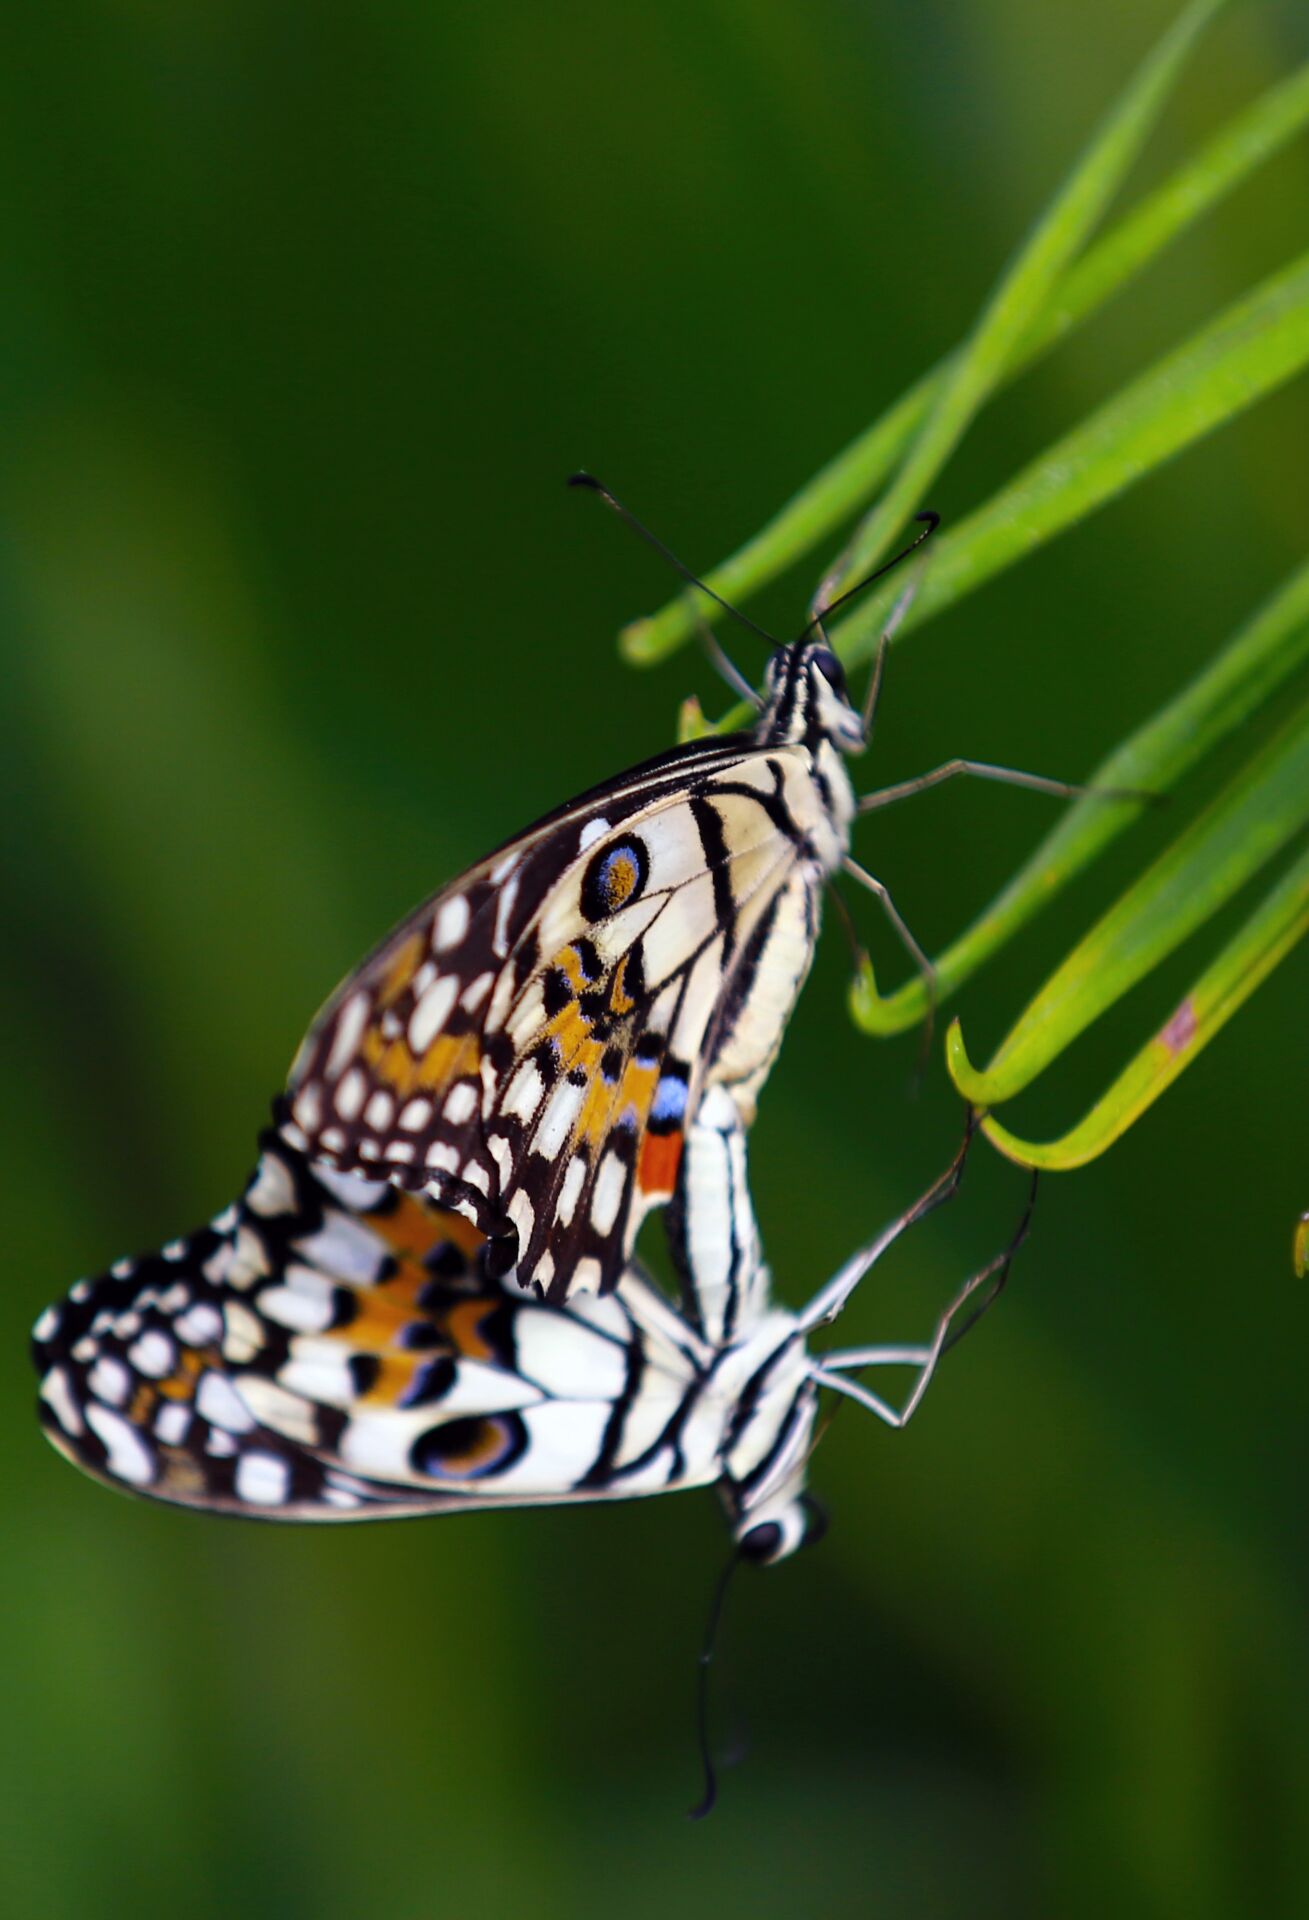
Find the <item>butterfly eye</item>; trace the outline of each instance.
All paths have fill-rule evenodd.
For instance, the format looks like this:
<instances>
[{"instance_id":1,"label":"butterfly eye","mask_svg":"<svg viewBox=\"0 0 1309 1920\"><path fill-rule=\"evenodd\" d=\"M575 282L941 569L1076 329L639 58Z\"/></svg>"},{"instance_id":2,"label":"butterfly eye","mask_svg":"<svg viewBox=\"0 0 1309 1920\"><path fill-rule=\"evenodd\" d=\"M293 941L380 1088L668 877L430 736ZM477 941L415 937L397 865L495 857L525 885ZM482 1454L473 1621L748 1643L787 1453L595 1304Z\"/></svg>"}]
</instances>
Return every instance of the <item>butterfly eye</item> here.
<instances>
[{"instance_id":1,"label":"butterfly eye","mask_svg":"<svg viewBox=\"0 0 1309 1920\"><path fill-rule=\"evenodd\" d=\"M846 682L844 670L841 663L833 651L827 648L819 648L811 655L811 664L829 683L839 693L844 695L846 690Z\"/></svg>"},{"instance_id":2,"label":"butterfly eye","mask_svg":"<svg viewBox=\"0 0 1309 1920\"><path fill-rule=\"evenodd\" d=\"M778 1557L784 1545L784 1529L776 1520L761 1523L749 1529L740 1539L738 1544L741 1557L757 1564L767 1564Z\"/></svg>"},{"instance_id":3,"label":"butterfly eye","mask_svg":"<svg viewBox=\"0 0 1309 1920\"><path fill-rule=\"evenodd\" d=\"M756 1523L738 1537L738 1550L742 1558L761 1565L772 1564L789 1556L800 1548L818 1542L826 1531L828 1521L824 1510L807 1491L775 1513L775 1517Z\"/></svg>"}]
</instances>

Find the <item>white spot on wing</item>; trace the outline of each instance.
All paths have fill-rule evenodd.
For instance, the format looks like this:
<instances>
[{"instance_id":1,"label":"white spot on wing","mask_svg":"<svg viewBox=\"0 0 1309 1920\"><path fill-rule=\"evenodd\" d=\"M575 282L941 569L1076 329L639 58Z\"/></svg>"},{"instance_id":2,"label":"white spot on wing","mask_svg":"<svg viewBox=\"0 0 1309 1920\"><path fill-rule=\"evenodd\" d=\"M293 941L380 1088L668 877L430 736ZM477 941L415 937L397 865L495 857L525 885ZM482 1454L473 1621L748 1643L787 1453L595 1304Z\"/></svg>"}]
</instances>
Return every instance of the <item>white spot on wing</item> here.
<instances>
[{"instance_id":1,"label":"white spot on wing","mask_svg":"<svg viewBox=\"0 0 1309 1920\"><path fill-rule=\"evenodd\" d=\"M579 853L586 851L594 842L603 837L610 829L610 822L604 817L596 816L584 824L579 835L578 846Z\"/></svg>"},{"instance_id":2,"label":"white spot on wing","mask_svg":"<svg viewBox=\"0 0 1309 1920\"><path fill-rule=\"evenodd\" d=\"M358 991L348 1000L338 1015L335 1034L325 1070L328 1079L337 1076L355 1055L367 1023L370 1003L366 992Z\"/></svg>"},{"instance_id":3,"label":"white spot on wing","mask_svg":"<svg viewBox=\"0 0 1309 1920\"><path fill-rule=\"evenodd\" d=\"M586 1177L588 1163L582 1155L574 1155L570 1161L559 1193L556 1210L559 1221L566 1227L571 1224Z\"/></svg>"},{"instance_id":4,"label":"white spot on wing","mask_svg":"<svg viewBox=\"0 0 1309 1920\"><path fill-rule=\"evenodd\" d=\"M267 1153L261 1156L253 1181L245 1197L245 1203L250 1210L264 1216L276 1216L293 1210L295 1203L294 1185L287 1165L277 1154Z\"/></svg>"},{"instance_id":5,"label":"white spot on wing","mask_svg":"<svg viewBox=\"0 0 1309 1920\"><path fill-rule=\"evenodd\" d=\"M364 1074L357 1068L352 1068L340 1081L335 1097L336 1112L347 1122L352 1121L357 1117L363 1107L367 1086Z\"/></svg>"},{"instance_id":6,"label":"white spot on wing","mask_svg":"<svg viewBox=\"0 0 1309 1920\"><path fill-rule=\"evenodd\" d=\"M627 1181L627 1169L617 1155L611 1150L604 1155L596 1180L591 1203L591 1220L597 1232L606 1236L612 1232L623 1197Z\"/></svg>"},{"instance_id":7,"label":"white spot on wing","mask_svg":"<svg viewBox=\"0 0 1309 1920\"><path fill-rule=\"evenodd\" d=\"M513 1170L513 1157L509 1141L504 1135L496 1133L488 1136L486 1143L500 1175L502 1185L507 1185L511 1178Z\"/></svg>"},{"instance_id":8,"label":"white spot on wing","mask_svg":"<svg viewBox=\"0 0 1309 1920\"><path fill-rule=\"evenodd\" d=\"M458 1152L452 1144L437 1141L428 1148L426 1159L427 1166L436 1170L454 1173L458 1170L459 1160Z\"/></svg>"},{"instance_id":9,"label":"white spot on wing","mask_svg":"<svg viewBox=\"0 0 1309 1920\"><path fill-rule=\"evenodd\" d=\"M443 1118L452 1125L461 1125L473 1116L478 1106L478 1092L474 1083L466 1079L457 1083L448 1094L443 1107Z\"/></svg>"},{"instance_id":10,"label":"white spot on wing","mask_svg":"<svg viewBox=\"0 0 1309 1920\"><path fill-rule=\"evenodd\" d=\"M334 1197L352 1211L366 1210L376 1205L390 1190L386 1182L369 1179L359 1174L315 1167L315 1178Z\"/></svg>"},{"instance_id":11,"label":"white spot on wing","mask_svg":"<svg viewBox=\"0 0 1309 1920\"><path fill-rule=\"evenodd\" d=\"M32 1329L32 1338L39 1343L49 1342L59 1327L60 1317L58 1309L53 1305L45 1309L38 1318Z\"/></svg>"},{"instance_id":12,"label":"white spot on wing","mask_svg":"<svg viewBox=\"0 0 1309 1920\"><path fill-rule=\"evenodd\" d=\"M535 1220L534 1208L528 1194L520 1187L512 1196L507 1209L508 1217L518 1230L520 1245L525 1246L531 1237Z\"/></svg>"},{"instance_id":13,"label":"white spot on wing","mask_svg":"<svg viewBox=\"0 0 1309 1920\"><path fill-rule=\"evenodd\" d=\"M555 1084L532 1142L534 1152L549 1160L557 1158L571 1139L575 1122L581 1109L586 1090L584 1086L574 1085L566 1076Z\"/></svg>"},{"instance_id":14,"label":"white spot on wing","mask_svg":"<svg viewBox=\"0 0 1309 1920\"><path fill-rule=\"evenodd\" d=\"M253 1430L256 1424L247 1406L225 1376L214 1372L206 1372L201 1378L196 1397L196 1407L203 1418L213 1426L232 1433L241 1433Z\"/></svg>"},{"instance_id":15,"label":"white spot on wing","mask_svg":"<svg viewBox=\"0 0 1309 1920\"><path fill-rule=\"evenodd\" d=\"M189 1407L173 1402L166 1402L159 1408L154 1421L154 1430L158 1439L165 1445L176 1446L183 1443L191 1423L191 1412Z\"/></svg>"},{"instance_id":16,"label":"white spot on wing","mask_svg":"<svg viewBox=\"0 0 1309 1920\"><path fill-rule=\"evenodd\" d=\"M290 1490L290 1471L285 1459L268 1452L254 1451L245 1454L238 1460L235 1472L235 1489L241 1499L253 1505L274 1506L285 1503Z\"/></svg>"},{"instance_id":17,"label":"white spot on wing","mask_svg":"<svg viewBox=\"0 0 1309 1920\"><path fill-rule=\"evenodd\" d=\"M161 1378L170 1372L174 1363L175 1348L172 1341L158 1328L151 1328L143 1332L131 1348L128 1356L131 1363L142 1376L154 1379Z\"/></svg>"},{"instance_id":18,"label":"white spot on wing","mask_svg":"<svg viewBox=\"0 0 1309 1920\"><path fill-rule=\"evenodd\" d=\"M446 1022L457 1000L459 983L456 975L439 976L420 997L410 1018L408 1033L409 1044L414 1054L423 1054Z\"/></svg>"},{"instance_id":19,"label":"white spot on wing","mask_svg":"<svg viewBox=\"0 0 1309 1920\"><path fill-rule=\"evenodd\" d=\"M197 1302L175 1321L177 1335L190 1346L205 1346L218 1341L223 1333L223 1320L219 1309L209 1302Z\"/></svg>"},{"instance_id":20,"label":"white spot on wing","mask_svg":"<svg viewBox=\"0 0 1309 1920\"><path fill-rule=\"evenodd\" d=\"M154 1457L138 1433L122 1416L95 1402L90 1402L86 1409L87 1422L107 1449L109 1473L131 1485L145 1486L153 1479L155 1467Z\"/></svg>"},{"instance_id":21,"label":"white spot on wing","mask_svg":"<svg viewBox=\"0 0 1309 1920\"><path fill-rule=\"evenodd\" d=\"M459 894L444 902L438 911L435 919L432 944L435 951L440 952L446 951L458 944L463 938L469 925L470 913L467 896Z\"/></svg>"},{"instance_id":22,"label":"white spot on wing","mask_svg":"<svg viewBox=\"0 0 1309 1920\"><path fill-rule=\"evenodd\" d=\"M488 970L478 975L465 990L460 1003L468 1011L475 1011L485 998L491 987L495 977L494 973Z\"/></svg>"},{"instance_id":23,"label":"white spot on wing","mask_svg":"<svg viewBox=\"0 0 1309 1920\"><path fill-rule=\"evenodd\" d=\"M395 1111L393 1097L383 1089L377 1089L368 1100L364 1115L366 1124L380 1132L389 1128Z\"/></svg>"},{"instance_id":24,"label":"white spot on wing","mask_svg":"<svg viewBox=\"0 0 1309 1920\"><path fill-rule=\"evenodd\" d=\"M41 1381L40 1396L51 1408L64 1431L73 1436L80 1436L84 1430L84 1424L75 1398L70 1388L67 1374L63 1367L53 1367Z\"/></svg>"},{"instance_id":25,"label":"white spot on wing","mask_svg":"<svg viewBox=\"0 0 1309 1920\"><path fill-rule=\"evenodd\" d=\"M515 875L506 881L498 900L493 938L493 951L502 956L508 952L508 929L519 889L519 877Z\"/></svg>"},{"instance_id":26,"label":"white spot on wing","mask_svg":"<svg viewBox=\"0 0 1309 1920\"><path fill-rule=\"evenodd\" d=\"M540 1071L534 1061L528 1059L522 1063L515 1073L506 1092L503 1104L504 1111L528 1123L534 1117L544 1095L545 1084Z\"/></svg>"},{"instance_id":27,"label":"white spot on wing","mask_svg":"<svg viewBox=\"0 0 1309 1920\"><path fill-rule=\"evenodd\" d=\"M131 1375L127 1367L113 1355L102 1355L96 1362L87 1377L88 1390L99 1399L113 1406L123 1406L130 1395L132 1384Z\"/></svg>"},{"instance_id":28,"label":"white spot on wing","mask_svg":"<svg viewBox=\"0 0 1309 1920\"><path fill-rule=\"evenodd\" d=\"M417 1097L407 1102L400 1112L397 1125L404 1131L417 1132L426 1127L432 1116L432 1103L424 1097Z\"/></svg>"}]
</instances>

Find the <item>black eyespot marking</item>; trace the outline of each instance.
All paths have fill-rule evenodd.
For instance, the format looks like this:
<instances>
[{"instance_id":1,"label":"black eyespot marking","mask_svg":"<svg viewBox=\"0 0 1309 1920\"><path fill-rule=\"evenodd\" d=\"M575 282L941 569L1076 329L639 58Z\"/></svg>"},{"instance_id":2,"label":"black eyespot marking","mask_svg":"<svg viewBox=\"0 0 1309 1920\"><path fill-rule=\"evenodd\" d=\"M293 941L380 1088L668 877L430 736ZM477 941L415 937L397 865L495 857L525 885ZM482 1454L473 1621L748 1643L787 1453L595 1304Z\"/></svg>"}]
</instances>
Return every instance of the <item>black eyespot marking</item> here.
<instances>
[{"instance_id":1,"label":"black eyespot marking","mask_svg":"<svg viewBox=\"0 0 1309 1920\"><path fill-rule=\"evenodd\" d=\"M600 1069L602 1078L609 1084L616 1082L623 1068L624 1056L619 1048L611 1046L606 1048L602 1056Z\"/></svg>"},{"instance_id":2,"label":"black eyespot marking","mask_svg":"<svg viewBox=\"0 0 1309 1920\"><path fill-rule=\"evenodd\" d=\"M454 1419L430 1428L414 1441L409 1457L415 1471L437 1479L476 1479L504 1471L522 1456L527 1444L527 1428L519 1416L512 1413L486 1418L471 1416Z\"/></svg>"},{"instance_id":3,"label":"black eyespot marking","mask_svg":"<svg viewBox=\"0 0 1309 1920\"><path fill-rule=\"evenodd\" d=\"M810 655L810 663L829 683L837 692L844 696L846 692L846 680L843 666L834 652L827 648L818 648Z\"/></svg>"},{"instance_id":4,"label":"black eyespot marking","mask_svg":"<svg viewBox=\"0 0 1309 1920\"><path fill-rule=\"evenodd\" d=\"M587 866L581 889L581 906L586 918L594 922L610 917L639 896L647 883L649 872L649 856L642 839L630 834L599 849Z\"/></svg>"}]
</instances>

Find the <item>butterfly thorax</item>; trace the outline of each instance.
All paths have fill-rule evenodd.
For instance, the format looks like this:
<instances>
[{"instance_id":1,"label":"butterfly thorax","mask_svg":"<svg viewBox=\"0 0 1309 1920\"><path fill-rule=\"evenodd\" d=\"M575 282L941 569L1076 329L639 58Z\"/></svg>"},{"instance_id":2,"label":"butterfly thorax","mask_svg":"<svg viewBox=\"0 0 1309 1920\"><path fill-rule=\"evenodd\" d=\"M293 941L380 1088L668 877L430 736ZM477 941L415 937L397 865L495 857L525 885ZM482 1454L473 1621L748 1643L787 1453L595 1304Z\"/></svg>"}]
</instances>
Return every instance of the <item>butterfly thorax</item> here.
<instances>
[{"instance_id":1,"label":"butterfly thorax","mask_svg":"<svg viewBox=\"0 0 1309 1920\"><path fill-rule=\"evenodd\" d=\"M803 640L778 649L769 663L765 702L753 731L760 747L799 749L809 764L816 791L822 830L813 833L814 853L825 872L834 871L847 848L856 804L845 764L847 756L863 752L866 745L865 721L848 699L843 667L827 645Z\"/></svg>"}]
</instances>

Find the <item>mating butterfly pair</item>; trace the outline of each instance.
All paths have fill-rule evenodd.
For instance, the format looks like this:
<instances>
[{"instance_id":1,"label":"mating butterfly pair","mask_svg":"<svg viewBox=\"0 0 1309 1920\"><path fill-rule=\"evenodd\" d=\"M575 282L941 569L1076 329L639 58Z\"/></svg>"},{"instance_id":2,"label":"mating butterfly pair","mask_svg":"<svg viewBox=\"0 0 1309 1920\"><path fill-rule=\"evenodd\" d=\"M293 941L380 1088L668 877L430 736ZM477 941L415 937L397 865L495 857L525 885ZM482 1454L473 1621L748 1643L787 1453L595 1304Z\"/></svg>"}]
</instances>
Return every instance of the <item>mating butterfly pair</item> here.
<instances>
[{"instance_id":1,"label":"mating butterfly pair","mask_svg":"<svg viewBox=\"0 0 1309 1920\"><path fill-rule=\"evenodd\" d=\"M803 1485L820 1388L846 1393L896 1425L915 1407L966 1300L1005 1272L1012 1249L970 1281L925 1346L811 1355L806 1337L836 1313L881 1248L956 1184L962 1161L797 1315L773 1306L745 1181L745 1132L813 956L825 883L843 866L886 895L848 856L855 801L844 760L867 740L878 675L861 714L821 633L775 649L753 729L666 753L552 813L421 907L339 988L311 1028L244 1198L200 1233L76 1288L34 1331L43 1416L55 1445L99 1478L184 1505L286 1518L351 1518L617 1496L717 1482L744 1551L771 1560L798 1546L808 1527ZM668 1201L685 1296L679 1312L634 1262L634 1240L648 1210ZM918 1369L918 1383L902 1414L849 1374L891 1362Z\"/></svg>"}]
</instances>

